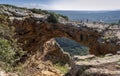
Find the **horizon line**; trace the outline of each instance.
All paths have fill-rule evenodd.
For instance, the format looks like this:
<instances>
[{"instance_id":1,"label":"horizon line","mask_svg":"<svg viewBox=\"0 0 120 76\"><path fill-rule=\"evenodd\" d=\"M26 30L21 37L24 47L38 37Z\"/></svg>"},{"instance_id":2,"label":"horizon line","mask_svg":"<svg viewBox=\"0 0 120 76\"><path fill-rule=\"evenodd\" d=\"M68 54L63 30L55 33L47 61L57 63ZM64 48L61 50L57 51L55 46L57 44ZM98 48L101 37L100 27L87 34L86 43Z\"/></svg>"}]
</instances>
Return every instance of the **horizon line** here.
<instances>
[{"instance_id":1,"label":"horizon line","mask_svg":"<svg viewBox=\"0 0 120 76\"><path fill-rule=\"evenodd\" d=\"M102 11L100 12L105 11L120 11L120 9L116 9L106 10L108 9L104 10L65 10L53 9L55 11L90 11L90 12L94 11L92 12L97 11ZM48 10L51 11L53 10ZM44 10L44 9L43 8L43 10Z\"/></svg>"},{"instance_id":2,"label":"horizon line","mask_svg":"<svg viewBox=\"0 0 120 76\"><path fill-rule=\"evenodd\" d=\"M57 11L88 11L92 12L97 11L102 11L100 12L105 11L120 11L120 9L108 9L98 10L100 9L96 10L91 10L93 9L89 10L85 9L86 10L81 9L83 10L79 9L78 10L70 9L72 10L66 9L67 10L63 9L45 9L39 8L35 7L37 8L33 7L33 8L32 7L30 8L26 6L21 6L12 4L8 4L8 5L12 5L17 7L21 7L29 9L33 9L34 8L37 9L45 10L52 11L52 10ZM0 5L2 5L1 3ZM3 5L4 5L4 4L3 3Z\"/></svg>"}]
</instances>

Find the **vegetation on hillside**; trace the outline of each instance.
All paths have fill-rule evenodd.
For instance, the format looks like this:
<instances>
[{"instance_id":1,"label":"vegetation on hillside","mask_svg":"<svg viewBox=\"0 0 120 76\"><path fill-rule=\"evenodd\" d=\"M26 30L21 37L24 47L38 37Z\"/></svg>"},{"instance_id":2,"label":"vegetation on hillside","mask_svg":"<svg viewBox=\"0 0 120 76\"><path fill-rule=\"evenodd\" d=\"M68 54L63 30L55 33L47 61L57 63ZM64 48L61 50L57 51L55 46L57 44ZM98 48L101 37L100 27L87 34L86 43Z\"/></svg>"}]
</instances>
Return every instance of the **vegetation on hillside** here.
<instances>
[{"instance_id":1,"label":"vegetation on hillside","mask_svg":"<svg viewBox=\"0 0 120 76\"><path fill-rule=\"evenodd\" d=\"M22 50L17 42L17 40L13 38L13 37L15 33L14 32L14 28L13 27L8 25L8 23L7 16L0 14L0 67L6 71L13 71L13 68L15 71L16 68L19 69L16 67L13 67L17 65L18 66L19 62L23 55L25 55L25 52Z\"/></svg>"},{"instance_id":2,"label":"vegetation on hillside","mask_svg":"<svg viewBox=\"0 0 120 76\"><path fill-rule=\"evenodd\" d=\"M28 10L32 12L38 14L40 14L47 15L45 14L49 15L48 20L48 22L57 23L59 22L59 18L61 17L65 19L66 20L68 20L68 17L63 15L52 12L50 12L46 10L39 9L33 8L29 9L21 7L18 7L13 5L5 4L0 4L6 6L6 7L10 7L18 9L23 9Z\"/></svg>"},{"instance_id":3,"label":"vegetation on hillside","mask_svg":"<svg viewBox=\"0 0 120 76\"><path fill-rule=\"evenodd\" d=\"M65 74L69 71L69 67L68 64L64 65L62 65L59 63L58 63L54 65L55 68L59 70L61 70L59 71L63 74Z\"/></svg>"},{"instance_id":4,"label":"vegetation on hillside","mask_svg":"<svg viewBox=\"0 0 120 76\"><path fill-rule=\"evenodd\" d=\"M23 50L22 52L17 46L15 49L15 45L11 45L13 44L8 40L0 38L0 61L2 61L6 63L12 64L18 60L20 59L23 54ZM18 49L20 50L17 50Z\"/></svg>"},{"instance_id":5,"label":"vegetation on hillside","mask_svg":"<svg viewBox=\"0 0 120 76\"><path fill-rule=\"evenodd\" d=\"M0 4L8 7L18 8L16 6L7 4Z\"/></svg>"},{"instance_id":6,"label":"vegetation on hillside","mask_svg":"<svg viewBox=\"0 0 120 76\"><path fill-rule=\"evenodd\" d=\"M119 21L115 23L111 23L111 25L119 25L120 27L120 20L117 20Z\"/></svg>"},{"instance_id":7,"label":"vegetation on hillside","mask_svg":"<svg viewBox=\"0 0 120 76\"><path fill-rule=\"evenodd\" d=\"M57 41L64 50L65 51L70 53L70 55L84 55L89 54L89 48L81 45L78 43L72 40L65 38L56 38Z\"/></svg>"},{"instance_id":8,"label":"vegetation on hillside","mask_svg":"<svg viewBox=\"0 0 120 76\"><path fill-rule=\"evenodd\" d=\"M49 14L49 12L48 11L39 9L34 8L32 9L28 9L34 13L41 14Z\"/></svg>"},{"instance_id":9,"label":"vegetation on hillside","mask_svg":"<svg viewBox=\"0 0 120 76\"><path fill-rule=\"evenodd\" d=\"M50 15L48 19L49 22L57 23L60 16L61 17L65 19L65 20L69 20L68 17L63 15L52 12L51 12L44 10L38 9L32 8L34 9L28 9L34 13L41 14L46 14Z\"/></svg>"},{"instance_id":10,"label":"vegetation on hillside","mask_svg":"<svg viewBox=\"0 0 120 76\"><path fill-rule=\"evenodd\" d=\"M56 23L60 22L58 20L58 16L56 14L52 13L50 13L50 15L47 20L49 22Z\"/></svg>"},{"instance_id":11,"label":"vegetation on hillside","mask_svg":"<svg viewBox=\"0 0 120 76\"><path fill-rule=\"evenodd\" d=\"M19 9L26 9L28 8L22 7L18 7L14 5L6 4L0 4L0 5L4 5L5 6L14 8Z\"/></svg>"},{"instance_id":12,"label":"vegetation on hillside","mask_svg":"<svg viewBox=\"0 0 120 76\"><path fill-rule=\"evenodd\" d=\"M49 12L45 10L37 9L33 8L35 9L28 9L34 13L41 14L48 14L49 16L47 20L48 22L57 23L58 23L58 21L59 15L55 13Z\"/></svg>"}]
</instances>

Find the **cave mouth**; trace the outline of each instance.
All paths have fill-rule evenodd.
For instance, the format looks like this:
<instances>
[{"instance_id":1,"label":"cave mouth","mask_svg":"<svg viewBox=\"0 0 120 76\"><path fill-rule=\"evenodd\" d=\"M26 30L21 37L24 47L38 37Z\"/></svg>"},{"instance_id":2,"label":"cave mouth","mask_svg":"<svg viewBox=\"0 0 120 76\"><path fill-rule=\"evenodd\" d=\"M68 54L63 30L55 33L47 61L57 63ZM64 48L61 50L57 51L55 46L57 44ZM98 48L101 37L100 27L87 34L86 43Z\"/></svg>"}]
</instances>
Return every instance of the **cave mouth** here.
<instances>
[{"instance_id":1,"label":"cave mouth","mask_svg":"<svg viewBox=\"0 0 120 76\"><path fill-rule=\"evenodd\" d=\"M71 56L78 55L82 55L80 56L84 55L88 55L89 53L89 47L82 45L79 43L73 40L69 39L65 37L60 37L62 38L58 37L56 38L55 39L60 46L62 47L65 52L68 52Z\"/></svg>"}]
</instances>

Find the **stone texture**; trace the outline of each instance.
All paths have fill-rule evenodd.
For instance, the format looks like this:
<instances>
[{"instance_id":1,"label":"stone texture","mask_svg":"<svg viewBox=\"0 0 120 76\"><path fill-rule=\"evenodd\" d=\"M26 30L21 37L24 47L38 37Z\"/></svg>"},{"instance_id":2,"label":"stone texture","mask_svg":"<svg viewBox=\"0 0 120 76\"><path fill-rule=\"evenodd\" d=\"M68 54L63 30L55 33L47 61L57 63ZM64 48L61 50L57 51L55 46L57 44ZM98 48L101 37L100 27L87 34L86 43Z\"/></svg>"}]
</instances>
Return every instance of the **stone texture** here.
<instances>
[{"instance_id":1,"label":"stone texture","mask_svg":"<svg viewBox=\"0 0 120 76\"><path fill-rule=\"evenodd\" d=\"M68 64L66 63L71 64L71 58L69 54L69 53L64 52L64 51L54 39L52 39L48 41L44 44L44 54L42 56L43 58L42 59L46 61L48 60L52 61L53 64L59 63L64 64Z\"/></svg>"},{"instance_id":2,"label":"stone texture","mask_svg":"<svg viewBox=\"0 0 120 76\"><path fill-rule=\"evenodd\" d=\"M78 61L74 61L74 63L71 67L71 69L69 73L68 72L69 75L67 76L119 76L120 75L120 71L118 63L119 63L120 57L119 55L114 55L110 56L106 56L100 57L96 57L92 59L84 59L84 61L78 60L80 61L76 60Z\"/></svg>"},{"instance_id":3,"label":"stone texture","mask_svg":"<svg viewBox=\"0 0 120 76\"><path fill-rule=\"evenodd\" d=\"M81 60L92 59L96 57L93 55L87 55L83 56L75 55L73 58L73 60L77 61L75 60L79 61Z\"/></svg>"},{"instance_id":4,"label":"stone texture","mask_svg":"<svg viewBox=\"0 0 120 76\"><path fill-rule=\"evenodd\" d=\"M111 53L115 54L120 48L118 43L119 41L119 29L120 27L116 26L115 27L108 25L110 24L98 23L83 23L72 21L74 22L66 21L55 24L53 23L48 23L47 20L48 15L37 14L33 13L29 10L20 8L15 8L7 6L1 5L0 6L0 10L2 13L3 14L7 12L13 15L6 14L10 17L10 25L15 27L15 31L16 33L15 37L18 39L19 43L22 43L24 49L30 52L35 51L41 50L43 46L43 44L47 41L48 41L53 38L60 37L66 37L76 41L83 45L88 46L90 49L90 53L92 54L99 55L104 54ZM98 31L101 30L101 32Z\"/></svg>"},{"instance_id":5,"label":"stone texture","mask_svg":"<svg viewBox=\"0 0 120 76\"><path fill-rule=\"evenodd\" d=\"M107 69L101 69L95 68L91 68L87 70L86 70L84 74L84 75L81 76L119 76L120 75L120 71L111 71Z\"/></svg>"},{"instance_id":6,"label":"stone texture","mask_svg":"<svg viewBox=\"0 0 120 76\"><path fill-rule=\"evenodd\" d=\"M40 48L42 48L44 43L47 41L48 41L52 38L59 37L66 37L76 41L77 42L78 42L84 45L89 47L90 49L90 53L92 54L99 55L104 54L111 53L115 54L119 48L119 45L117 45L113 43L101 43L98 41L101 35L99 34L101 33L98 33L89 29L86 28L82 29L84 28L79 28L72 25L68 25L58 24L60 23L56 24L48 23L44 22L40 23L37 23L37 21L33 19L28 18L24 20L14 20L13 24L10 24L16 28L16 37L17 37L19 42L23 44L23 48L28 51L30 52L40 50ZM25 47L26 46L28 47Z\"/></svg>"},{"instance_id":7,"label":"stone texture","mask_svg":"<svg viewBox=\"0 0 120 76\"><path fill-rule=\"evenodd\" d=\"M18 74L10 72L8 72L8 73L3 70L0 68L0 76L18 76Z\"/></svg>"},{"instance_id":8,"label":"stone texture","mask_svg":"<svg viewBox=\"0 0 120 76\"><path fill-rule=\"evenodd\" d=\"M71 63L71 61L72 63L71 58L68 53L64 52L62 48L60 48L60 47L54 39L52 39L48 41L44 44L44 48L43 53L40 57L40 53L38 52L34 55L30 57L27 61L24 66L26 67L26 70L25 75L34 76L32 75L39 76L62 76L62 74L59 70L55 69L53 65L58 63L62 65L63 65L67 64L72 65Z\"/></svg>"},{"instance_id":9,"label":"stone texture","mask_svg":"<svg viewBox=\"0 0 120 76\"><path fill-rule=\"evenodd\" d=\"M104 55L108 53L116 54L118 49L119 50L120 50L119 39L120 39L119 35L120 31L118 26L116 30L116 28L111 26L108 24L97 23L93 24L89 23L83 23L69 22L61 21L64 23L48 23L46 20L47 17L42 15L35 14L28 10L19 9L10 7L7 7L2 5L1 7L0 5L0 13L8 16L8 25L14 27L15 27L15 33L14 38L17 39L17 42L20 43L23 50L27 52L28 57L25 57L21 58L21 62L24 61L26 61L26 63L24 64L26 71L25 70L26 75L31 76L39 76L44 75L48 76L51 75L60 76L60 73L56 71L55 67L54 69L52 63L61 62L71 62L68 54L64 53L57 43L53 40L53 38L60 37L66 37L75 41L90 48L90 53L96 55ZM95 76L98 76L99 73L98 72L102 70L104 73L103 66L109 66L108 64L112 65L114 62L118 61L120 56L118 55L114 55L112 56L107 56L107 58L95 58L95 60L92 60L84 62L85 61L81 62L75 61L76 62L71 64L72 69L69 71L71 72L66 75L71 76L81 76L83 72L96 71L95 75L96 73L97 75ZM103 67L98 70L95 68L90 69L90 67L97 67L97 68L101 67ZM4 20L0 20L0 22L5 22ZM48 62L49 59L52 62ZM36 15L38 16L40 17L36 17ZM4 74L3 72L0 73ZM112 72L111 69L110 72ZM117 72L115 71L114 71L115 73Z\"/></svg>"}]
</instances>

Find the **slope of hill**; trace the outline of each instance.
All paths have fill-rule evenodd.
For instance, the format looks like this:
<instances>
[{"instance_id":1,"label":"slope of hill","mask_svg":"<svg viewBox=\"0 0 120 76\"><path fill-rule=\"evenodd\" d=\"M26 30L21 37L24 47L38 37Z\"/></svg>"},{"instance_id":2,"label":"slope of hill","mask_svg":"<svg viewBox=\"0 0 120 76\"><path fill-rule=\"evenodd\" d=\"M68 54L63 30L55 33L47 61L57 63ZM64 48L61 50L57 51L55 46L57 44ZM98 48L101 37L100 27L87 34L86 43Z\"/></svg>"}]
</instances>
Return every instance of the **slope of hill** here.
<instances>
[{"instance_id":1,"label":"slope of hill","mask_svg":"<svg viewBox=\"0 0 120 76\"><path fill-rule=\"evenodd\" d=\"M115 23L119 21L120 19L120 15L119 17L120 11L119 10L111 11L59 11L53 10L54 12L65 15L69 17L69 19L79 21L85 21L90 20L88 21L95 22L93 21L98 22L111 23Z\"/></svg>"},{"instance_id":2,"label":"slope of hill","mask_svg":"<svg viewBox=\"0 0 120 76\"><path fill-rule=\"evenodd\" d=\"M74 21L73 22L66 20L68 19L64 16L59 15L54 13L50 13L46 11L43 11L39 9L34 9L20 8L15 6L7 5L0 5L0 67L4 70L0 70L0 75L4 74L4 76L10 75L15 76L62 76L66 74L64 73L70 74L72 73L73 74L68 76L75 76L73 75L80 76L82 71L83 74L87 68L89 70L88 65L86 69L83 65L83 69L81 71L79 66L80 65L81 66L79 63L79 56L75 56L76 58L70 56L69 53L65 52L55 40L54 38L58 38L65 37L76 41L90 48L89 53L94 55L86 57L86 56L83 58L94 58L93 56L95 55L99 57L102 54L104 58L104 55L108 53L113 53L106 56L110 56L113 54L118 54L119 54L120 46L120 27L117 25L112 25L101 23L78 22ZM71 40L70 43L68 42L70 47L72 46L77 49L78 45L70 45L75 43ZM116 61L117 63L119 59L119 55L115 55L115 63ZM63 47L68 45L63 44L58 41ZM76 52L70 52L71 54ZM112 59L113 58L114 56L109 58ZM110 67L112 63L110 61ZM104 67L104 64L100 65ZM67 72L70 70L70 72L68 73ZM61 41L65 41L64 39ZM95 66L91 66L89 67L93 67ZM75 70L73 71L71 72L71 70Z\"/></svg>"}]
</instances>

